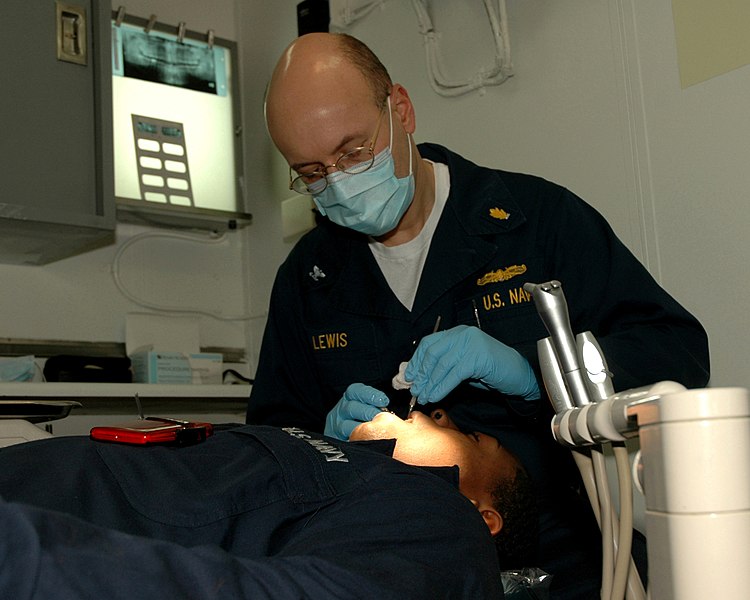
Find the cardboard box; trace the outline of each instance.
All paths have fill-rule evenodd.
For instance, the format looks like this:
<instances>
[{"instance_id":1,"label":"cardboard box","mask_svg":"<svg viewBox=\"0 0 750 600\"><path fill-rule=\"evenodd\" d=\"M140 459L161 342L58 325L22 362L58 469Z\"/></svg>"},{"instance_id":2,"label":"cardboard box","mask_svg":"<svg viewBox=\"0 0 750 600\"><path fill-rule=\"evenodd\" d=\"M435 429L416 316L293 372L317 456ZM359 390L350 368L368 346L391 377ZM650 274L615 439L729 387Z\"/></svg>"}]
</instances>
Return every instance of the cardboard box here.
<instances>
[{"instance_id":1,"label":"cardboard box","mask_svg":"<svg viewBox=\"0 0 750 600\"><path fill-rule=\"evenodd\" d=\"M188 355L188 360L190 364L192 372L192 384L222 384L223 362L223 355L216 353L197 353Z\"/></svg>"},{"instance_id":2,"label":"cardboard box","mask_svg":"<svg viewBox=\"0 0 750 600\"><path fill-rule=\"evenodd\" d=\"M191 353L147 351L135 353L130 356L133 370L133 381L137 383L183 384L221 384L223 358L221 354L209 353Z\"/></svg>"}]
</instances>

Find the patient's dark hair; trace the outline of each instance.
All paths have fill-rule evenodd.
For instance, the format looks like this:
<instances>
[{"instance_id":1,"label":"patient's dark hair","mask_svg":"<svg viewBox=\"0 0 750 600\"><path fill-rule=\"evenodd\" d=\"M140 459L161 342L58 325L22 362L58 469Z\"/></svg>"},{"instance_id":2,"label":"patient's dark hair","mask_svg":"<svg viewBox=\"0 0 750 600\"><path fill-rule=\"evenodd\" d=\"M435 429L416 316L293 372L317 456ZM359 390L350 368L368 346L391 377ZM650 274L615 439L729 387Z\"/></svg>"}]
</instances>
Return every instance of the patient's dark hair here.
<instances>
[{"instance_id":1,"label":"patient's dark hair","mask_svg":"<svg viewBox=\"0 0 750 600\"><path fill-rule=\"evenodd\" d=\"M538 539L538 512L533 485L527 473L518 462L514 476L501 478L491 491L494 507L503 518L503 527L494 539L501 570L534 566L536 562Z\"/></svg>"}]
</instances>

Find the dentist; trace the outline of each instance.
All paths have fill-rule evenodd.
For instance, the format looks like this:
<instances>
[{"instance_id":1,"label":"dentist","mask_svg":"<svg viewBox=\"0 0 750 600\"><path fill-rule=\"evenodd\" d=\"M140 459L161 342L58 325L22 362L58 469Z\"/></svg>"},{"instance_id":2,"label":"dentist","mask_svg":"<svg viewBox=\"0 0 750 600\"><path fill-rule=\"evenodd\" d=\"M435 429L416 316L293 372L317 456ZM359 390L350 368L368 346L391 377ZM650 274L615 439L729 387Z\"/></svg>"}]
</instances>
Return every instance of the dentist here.
<instances>
[{"instance_id":1,"label":"dentist","mask_svg":"<svg viewBox=\"0 0 750 600\"><path fill-rule=\"evenodd\" d=\"M299 241L277 273L247 417L247 422L300 427L346 440L357 425L371 421L385 407L404 418L412 395L423 410L446 405L460 428L494 435L524 462L537 488L542 509L539 566L553 574L553 598L599 597L598 534L569 452L555 445L549 432L551 410L541 388L535 342L548 335L523 284L557 279L565 285L573 331L592 331L605 351L617 390L671 378L689 387L704 386L709 374L707 339L701 324L658 285L594 209L567 189L534 176L482 167L439 145L415 143L416 111L406 88L392 81L385 67L366 45L346 34L314 33L295 39L280 56L268 88L265 106L269 135L290 166L289 188L312 197L318 212L317 227ZM392 389L391 381L403 361L408 363L402 377L412 385L409 391Z\"/></svg>"}]
</instances>

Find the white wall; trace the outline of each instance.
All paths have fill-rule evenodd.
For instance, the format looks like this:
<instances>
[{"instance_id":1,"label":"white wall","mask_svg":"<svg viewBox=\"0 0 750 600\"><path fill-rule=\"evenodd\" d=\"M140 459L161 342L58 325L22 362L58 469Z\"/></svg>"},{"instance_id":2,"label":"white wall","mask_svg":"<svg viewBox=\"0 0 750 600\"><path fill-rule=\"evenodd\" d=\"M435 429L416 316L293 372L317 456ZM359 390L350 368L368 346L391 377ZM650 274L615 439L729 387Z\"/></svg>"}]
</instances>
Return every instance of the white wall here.
<instances>
[{"instance_id":1,"label":"white wall","mask_svg":"<svg viewBox=\"0 0 750 600\"><path fill-rule=\"evenodd\" d=\"M288 188L288 167L273 146L267 133L263 113L263 99L266 86L276 61L285 47L297 36L296 11L297 2L293 0L238 0L236 18L241 45L242 93L244 109L246 176L250 209L255 219L247 239L246 260L250 283L249 302L256 312L267 309L272 284L277 269L293 245L282 239L280 202L292 195ZM265 320L258 319L250 322L248 341L250 368L254 372Z\"/></svg>"},{"instance_id":2,"label":"white wall","mask_svg":"<svg viewBox=\"0 0 750 600\"><path fill-rule=\"evenodd\" d=\"M647 130L649 179L654 199L654 217L658 239L662 283L696 312L708 330L713 360L712 385L739 385L750 387L750 314L747 309L750 295L750 268L748 264L747 236L750 231L750 169L747 164L750 153L750 65L682 90L680 86L670 1L662 0L658 2L634 2L638 49L644 91L643 112Z\"/></svg>"}]
</instances>

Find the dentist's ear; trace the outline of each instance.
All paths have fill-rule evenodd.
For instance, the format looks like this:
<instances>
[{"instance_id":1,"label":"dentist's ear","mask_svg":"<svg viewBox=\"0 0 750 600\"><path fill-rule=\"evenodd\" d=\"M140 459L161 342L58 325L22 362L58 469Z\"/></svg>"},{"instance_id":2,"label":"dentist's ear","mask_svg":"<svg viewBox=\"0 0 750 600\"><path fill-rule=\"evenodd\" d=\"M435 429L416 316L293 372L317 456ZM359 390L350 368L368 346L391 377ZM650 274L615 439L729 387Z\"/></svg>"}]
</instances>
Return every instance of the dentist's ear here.
<instances>
[{"instance_id":1,"label":"dentist's ear","mask_svg":"<svg viewBox=\"0 0 750 600\"><path fill-rule=\"evenodd\" d=\"M487 525L492 536L496 536L502 529L503 525L503 519L499 512L495 508L488 504L483 504L474 499L468 498L471 502L479 511L483 519Z\"/></svg>"},{"instance_id":2,"label":"dentist's ear","mask_svg":"<svg viewBox=\"0 0 750 600\"><path fill-rule=\"evenodd\" d=\"M401 84L395 83L391 89L391 104L392 110L395 110L397 118L399 119L404 129L407 134L414 134L416 127L416 121L414 108L407 91Z\"/></svg>"}]
</instances>

